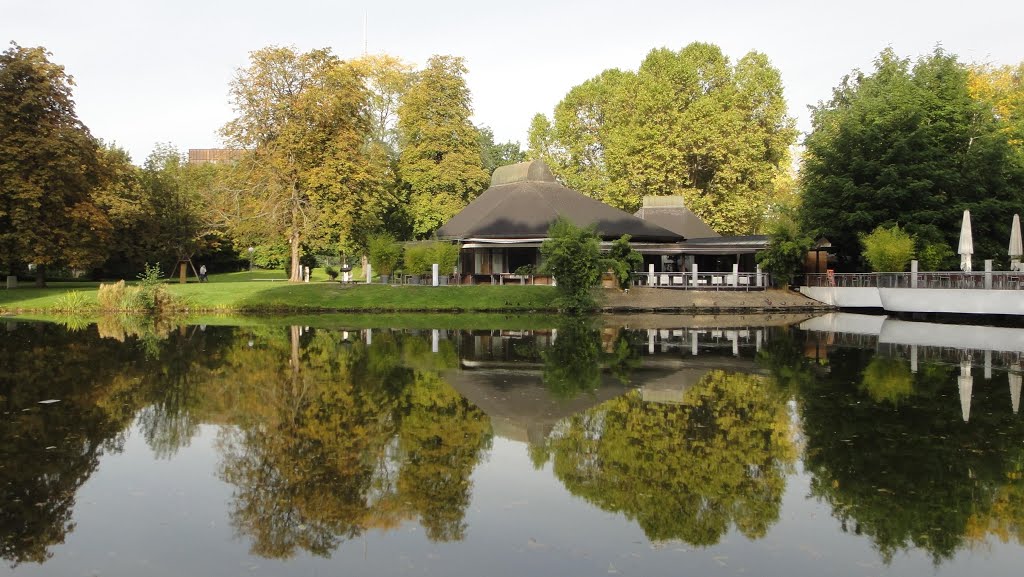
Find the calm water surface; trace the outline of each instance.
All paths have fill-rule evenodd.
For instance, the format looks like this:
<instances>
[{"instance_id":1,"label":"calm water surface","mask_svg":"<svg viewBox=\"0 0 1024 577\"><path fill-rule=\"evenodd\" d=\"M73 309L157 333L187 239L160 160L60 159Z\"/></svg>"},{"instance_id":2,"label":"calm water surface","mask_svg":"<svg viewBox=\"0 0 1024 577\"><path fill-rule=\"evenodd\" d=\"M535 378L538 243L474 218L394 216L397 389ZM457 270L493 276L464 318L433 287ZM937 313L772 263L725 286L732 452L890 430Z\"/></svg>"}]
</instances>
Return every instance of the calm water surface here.
<instances>
[{"instance_id":1,"label":"calm water surface","mask_svg":"<svg viewBox=\"0 0 1024 577\"><path fill-rule=\"evenodd\" d=\"M85 326L6 321L0 328L0 575L441 575L445 576L602 575L1017 575L1024 564L1024 420L1018 414L1024 329L935 325L838 313L790 325L778 319L651 317L628 329L602 319L536 325L511 318L470 330L289 326L154 326L111 319Z\"/></svg>"}]
</instances>

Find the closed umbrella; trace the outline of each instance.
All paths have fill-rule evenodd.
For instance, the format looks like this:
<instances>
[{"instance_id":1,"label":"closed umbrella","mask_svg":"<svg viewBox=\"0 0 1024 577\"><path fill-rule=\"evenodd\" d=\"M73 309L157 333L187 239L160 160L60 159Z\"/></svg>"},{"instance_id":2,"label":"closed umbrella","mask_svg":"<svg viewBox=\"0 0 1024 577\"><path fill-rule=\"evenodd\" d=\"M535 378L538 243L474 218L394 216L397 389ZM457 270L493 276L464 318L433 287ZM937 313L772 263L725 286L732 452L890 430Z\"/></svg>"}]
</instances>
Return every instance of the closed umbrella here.
<instances>
[{"instance_id":1,"label":"closed umbrella","mask_svg":"<svg viewBox=\"0 0 1024 577\"><path fill-rule=\"evenodd\" d=\"M1008 251L1009 258L1011 259L1011 265L1010 270L1015 271L1020 271L1024 270L1020 259L1024 252L1024 245L1022 245L1022 238L1019 214L1015 214L1013 218Z\"/></svg>"},{"instance_id":2,"label":"closed umbrella","mask_svg":"<svg viewBox=\"0 0 1024 577\"><path fill-rule=\"evenodd\" d=\"M971 272L972 268L971 261L971 257L973 253L973 244L970 219L970 214L969 210L965 210L963 214L958 253L961 257L961 263L960 267L963 272Z\"/></svg>"},{"instance_id":3,"label":"closed umbrella","mask_svg":"<svg viewBox=\"0 0 1024 577\"><path fill-rule=\"evenodd\" d=\"M960 400L961 404L963 421L968 423L970 414L972 390L973 388L973 378L971 374L971 362L967 360L961 362L961 373L958 377L958 383Z\"/></svg>"}]
</instances>

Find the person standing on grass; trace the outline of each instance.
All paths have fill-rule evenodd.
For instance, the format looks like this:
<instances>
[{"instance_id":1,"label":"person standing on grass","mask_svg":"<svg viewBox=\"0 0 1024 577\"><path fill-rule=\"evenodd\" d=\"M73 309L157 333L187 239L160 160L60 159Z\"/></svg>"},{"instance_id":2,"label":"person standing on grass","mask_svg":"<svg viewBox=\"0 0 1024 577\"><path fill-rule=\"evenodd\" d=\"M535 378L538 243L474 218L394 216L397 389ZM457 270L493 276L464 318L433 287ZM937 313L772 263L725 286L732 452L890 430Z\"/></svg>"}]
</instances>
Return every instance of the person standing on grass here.
<instances>
[{"instance_id":1,"label":"person standing on grass","mask_svg":"<svg viewBox=\"0 0 1024 577\"><path fill-rule=\"evenodd\" d=\"M199 281L202 282L207 282L207 269L205 264L202 264L199 270Z\"/></svg>"}]
</instances>

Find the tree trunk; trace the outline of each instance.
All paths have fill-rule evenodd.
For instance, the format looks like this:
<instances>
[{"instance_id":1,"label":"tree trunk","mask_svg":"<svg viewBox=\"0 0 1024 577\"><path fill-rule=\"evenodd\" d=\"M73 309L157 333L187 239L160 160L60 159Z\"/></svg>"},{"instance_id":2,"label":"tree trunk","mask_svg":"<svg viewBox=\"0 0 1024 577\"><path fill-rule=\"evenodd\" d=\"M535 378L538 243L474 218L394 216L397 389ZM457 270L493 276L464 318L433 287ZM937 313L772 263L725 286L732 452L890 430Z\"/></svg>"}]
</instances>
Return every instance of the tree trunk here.
<instances>
[{"instance_id":1,"label":"tree trunk","mask_svg":"<svg viewBox=\"0 0 1024 577\"><path fill-rule=\"evenodd\" d=\"M35 273L35 288L43 288L46 286L45 281L45 265L37 265Z\"/></svg>"},{"instance_id":2,"label":"tree trunk","mask_svg":"<svg viewBox=\"0 0 1024 577\"><path fill-rule=\"evenodd\" d=\"M291 267L290 282L302 282L301 267L299 260L299 236L297 232L294 232L290 241L291 251Z\"/></svg>"}]
</instances>

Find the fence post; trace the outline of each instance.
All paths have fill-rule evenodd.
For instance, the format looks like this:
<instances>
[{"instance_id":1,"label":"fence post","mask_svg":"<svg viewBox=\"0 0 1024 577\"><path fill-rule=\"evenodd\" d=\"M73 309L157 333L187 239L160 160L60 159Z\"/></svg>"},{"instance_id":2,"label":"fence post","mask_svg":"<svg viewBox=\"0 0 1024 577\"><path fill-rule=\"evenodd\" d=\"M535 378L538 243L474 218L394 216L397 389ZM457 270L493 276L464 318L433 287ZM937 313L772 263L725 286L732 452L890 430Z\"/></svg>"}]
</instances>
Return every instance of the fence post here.
<instances>
[{"instance_id":1,"label":"fence post","mask_svg":"<svg viewBox=\"0 0 1024 577\"><path fill-rule=\"evenodd\" d=\"M367 263L365 271L366 273L366 281L365 279L366 284L370 284L371 283L372 275L372 265L369 263Z\"/></svg>"},{"instance_id":2,"label":"fence post","mask_svg":"<svg viewBox=\"0 0 1024 577\"><path fill-rule=\"evenodd\" d=\"M911 260L911 269L910 284L910 288L918 288L918 260Z\"/></svg>"},{"instance_id":3,"label":"fence post","mask_svg":"<svg viewBox=\"0 0 1024 577\"><path fill-rule=\"evenodd\" d=\"M649 264L648 269L648 286L654 286L655 282L654 268L654 264Z\"/></svg>"},{"instance_id":4,"label":"fence post","mask_svg":"<svg viewBox=\"0 0 1024 577\"><path fill-rule=\"evenodd\" d=\"M758 264L756 267L756 285L759 289L763 287L763 279L761 266Z\"/></svg>"},{"instance_id":5,"label":"fence post","mask_svg":"<svg viewBox=\"0 0 1024 577\"><path fill-rule=\"evenodd\" d=\"M984 286L985 289L992 289L992 283L993 259L987 259L984 261L985 265Z\"/></svg>"},{"instance_id":6,"label":"fence post","mask_svg":"<svg viewBox=\"0 0 1024 577\"><path fill-rule=\"evenodd\" d=\"M734 288L738 286L739 264L734 262L732 270L732 280L731 284Z\"/></svg>"},{"instance_id":7,"label":"fence post","mask_svg":"<svg viewBox=\"0 0 1024 577\"><path fill-rule=\"evenodd\" d=\"M435 263L432 266L432 286L439 286L439 264Z\"/></svg>"},{"instance_id":8,"label":"fence post","mask_svg":"<svg viewBox=\"0 0 1024 577\"><path fill-rule=\"evenodd\" d=\"M695 262L692 266L692 284L694 288L698 288L698 266Z\"/></svg>"}]
</instances>

